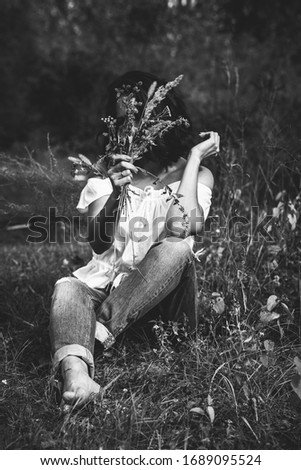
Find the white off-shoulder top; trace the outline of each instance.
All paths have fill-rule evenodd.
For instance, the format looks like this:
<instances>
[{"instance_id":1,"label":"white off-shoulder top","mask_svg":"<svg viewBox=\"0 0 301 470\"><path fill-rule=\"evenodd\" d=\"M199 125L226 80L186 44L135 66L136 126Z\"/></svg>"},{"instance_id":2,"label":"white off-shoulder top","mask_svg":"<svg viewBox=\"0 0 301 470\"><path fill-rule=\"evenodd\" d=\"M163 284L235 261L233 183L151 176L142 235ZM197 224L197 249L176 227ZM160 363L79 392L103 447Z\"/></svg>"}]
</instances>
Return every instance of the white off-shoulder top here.
<instances>
[{"instance_id":1,"label":"white off-shoulder top","mask_svg":"<svg viewBox=\"0 0 301 470\"><path fill-rule=\"evenodd\" d=\"M167 212L170 206L175 201L162 189L156 189L150 185L145 187L144 190L129 184L129 198L121 216L119 226L117 227L115 241L109 249L101 254L97 254L92 250L93 256L89 263L72 274L92 288L106 288L112 281L115 288L125 276L143 259L147 252L154 243L164 237L164 230ZM113 189L110 179L90 178L81 193L77 208L82 213L87 213L89 204L101 197L111 194ZM205 221L210 209L212 192L210 188L198 182L198 201L204 212ZM180 184L180 180L168 185L175 194ZM193 237L186 237L187 242L193 247Z\"/></svg>"}]
</instances>

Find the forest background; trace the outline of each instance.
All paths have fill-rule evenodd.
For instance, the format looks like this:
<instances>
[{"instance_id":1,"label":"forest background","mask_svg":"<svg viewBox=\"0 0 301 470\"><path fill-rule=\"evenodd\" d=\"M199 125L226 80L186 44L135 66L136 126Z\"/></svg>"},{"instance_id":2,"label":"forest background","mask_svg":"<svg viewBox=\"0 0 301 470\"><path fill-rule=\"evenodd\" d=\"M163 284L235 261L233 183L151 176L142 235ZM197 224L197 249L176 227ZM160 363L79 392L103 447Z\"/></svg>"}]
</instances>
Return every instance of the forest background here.
<instances>
[{"instance_id":1,"label":"forest background","mask_svg":"<svg viewBox=\"0 0 301 470\"><path fill-rule=\"evenodd\" d=\"M225 448L300 448L301 374L299 341L301 294L300 269L300 223L301 39L301 3L297 0L76 0L0 0L0 71L1 235L2 246L1 319L1 440L3 448ZM211 217L220 217L227 229L227 237L220 236L221 225L212 224L200 247L199 281L203 332L192 344L179 341L181 355L175 355L174 345L160 324L157 329L157 348L138 346L124 338L108 356L99 358L100 382L108 384L101 405L93 404L72 418L60 417L49 380L50 361L48 327L50 298L55 280L88 260L90 253L86 244L80 243L61 243L27 244L27 230L11 230L10 226L23 225L31 215L46 214L50 205L57 207L59 215L72 215L81 186L71 179L67 156L81 153L94 160L99 152L96 139L105 105L107 87L114 78L129 70L145 70L170 80L184 73L180 88L196 130L216 130L221 134L222 150L219 160L210 161L216 179ZM238 231L234 221L243 222Z\"/></svg>"},{"instance_id":2,"label":"forest background","mask_svg":"<svg viewBox=\"0 0 301 470\"><path fill-rule=\"evenodd\" d=\"M270 139L280 139L279 132L286 140L286 145L295 150L300 132L300 47L300 6L298 1L263 0L215 0L208 2L193 0L176 1L154 0L126 1L84 0L80 1L50 0L43 2L36 0L1 0L0 39L0 133L1 151L24 142L35 148L44 147L46 134L50 133L54 144L68 144L76 149L87 151L87 145L93 152L94 139L99 127L98 117L102 114L108 85L116 76L129 70L146 70L170 80L181 72L185 76L182 89L189 110L198 128L216 128L223 133L227 121L236 118L247 131L246 138L252 140L254 150L262 134L267 132ZM253 152L249 157L260 161L266 157Z\"/></svg>"}]
</instances>

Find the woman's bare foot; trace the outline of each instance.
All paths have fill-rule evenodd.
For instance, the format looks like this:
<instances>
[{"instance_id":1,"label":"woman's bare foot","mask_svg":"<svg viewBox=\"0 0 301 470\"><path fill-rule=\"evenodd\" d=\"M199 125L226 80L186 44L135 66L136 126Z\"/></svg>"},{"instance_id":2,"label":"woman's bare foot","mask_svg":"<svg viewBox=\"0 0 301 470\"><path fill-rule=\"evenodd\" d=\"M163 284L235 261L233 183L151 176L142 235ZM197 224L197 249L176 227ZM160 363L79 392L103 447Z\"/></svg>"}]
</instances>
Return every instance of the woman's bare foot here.
<instances>
[{"instance_id":1,"label":"woman's bare foot","mask_svg":"<svg viewBox=\"0 0 301 470\"><path fill-rule=\"evenodd\" d=\"M78 408L82 406L90 399L92 395L99 393L101 387L89 376L87 364L83 360L76 356L68 356L61 362L61 368L63 379L63 393L62 398L65 410L70 409Z\"/></svg>"}]
</instances>

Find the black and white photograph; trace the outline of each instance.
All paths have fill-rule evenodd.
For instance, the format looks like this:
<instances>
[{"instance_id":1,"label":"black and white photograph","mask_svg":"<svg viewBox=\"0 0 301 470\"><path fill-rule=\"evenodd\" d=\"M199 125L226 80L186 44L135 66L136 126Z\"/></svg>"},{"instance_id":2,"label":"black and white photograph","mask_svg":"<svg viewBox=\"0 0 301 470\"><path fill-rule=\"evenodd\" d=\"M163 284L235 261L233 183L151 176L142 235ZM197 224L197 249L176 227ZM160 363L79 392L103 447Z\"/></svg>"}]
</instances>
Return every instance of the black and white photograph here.
<instances>
[{"instance_id":1,"label":"black and white photograph","mask_svg":"<svg viewBox=\"0 0 301 470\"><path fill-rule=\"evenodd\" d=\"M30 451L31 468L85 466L193 468L208 467L281 468L267 461L278 451L301 451L301 2L295 0L0 0L0 370L0 452L3 468L22 468L22 454L14 451ZM298 468L296 460L290 460L290 469ZM19 464L8 463L19 455Z\"/></svg>"}]
</instances>

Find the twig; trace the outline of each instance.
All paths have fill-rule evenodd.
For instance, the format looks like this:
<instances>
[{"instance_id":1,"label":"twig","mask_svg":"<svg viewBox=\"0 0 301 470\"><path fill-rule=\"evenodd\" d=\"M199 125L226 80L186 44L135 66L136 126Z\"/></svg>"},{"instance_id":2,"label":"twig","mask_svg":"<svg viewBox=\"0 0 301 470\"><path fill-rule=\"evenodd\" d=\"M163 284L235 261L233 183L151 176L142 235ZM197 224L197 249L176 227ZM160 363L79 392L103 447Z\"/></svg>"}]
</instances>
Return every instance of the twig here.
<instances>
[{"instance_id":1,"label":"twig","mask_svg":"<svg viewBox=\"0 0 301 470\"><path fill-rule=\"evenodd\" d=\"M7 316L11 318L16 319L20 321L28 326L30 326L32 328L36 327L35 326L35 325L22 319L22 318L17 315L12 315L4 311L2 313Z\"/></svg>"},{"instance_id":2,"label":"twig","mask_svg":"<svg viewBox=\"0 0 301 470\"><path fill-rule=\"evenodd\" d=\"M100 392L99 393L102 401L104 396L104 395L109 388L121 377L124 375L125 375L126 372L123 372L117 376L108 383L105 387L101 388Z\"/></svg>"}]
</instances>

